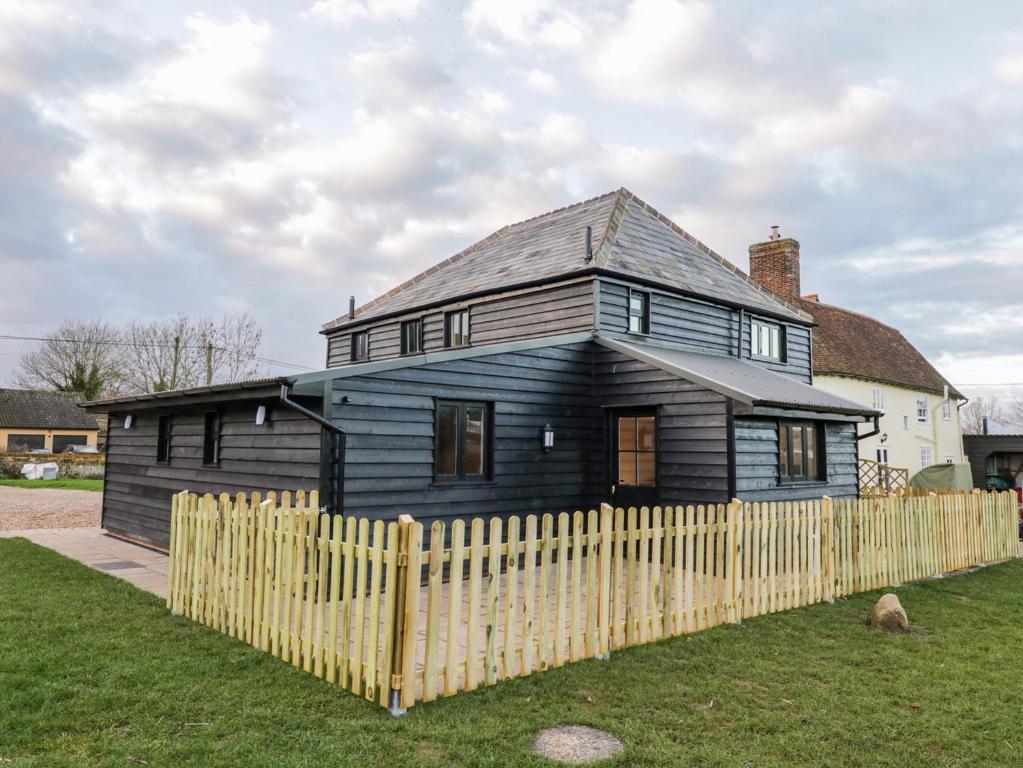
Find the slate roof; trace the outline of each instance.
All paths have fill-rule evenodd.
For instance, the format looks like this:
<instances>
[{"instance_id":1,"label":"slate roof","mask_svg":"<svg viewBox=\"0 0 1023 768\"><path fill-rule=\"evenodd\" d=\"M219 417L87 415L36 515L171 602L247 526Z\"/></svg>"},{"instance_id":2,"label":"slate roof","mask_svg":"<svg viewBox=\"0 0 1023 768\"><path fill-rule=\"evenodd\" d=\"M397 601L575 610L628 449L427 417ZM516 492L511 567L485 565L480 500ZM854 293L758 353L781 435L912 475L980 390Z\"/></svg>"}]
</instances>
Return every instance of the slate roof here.
<instances>
[{"instance_id":1,"label":"slate roof","mask_svg":"<svg viewBox=\"0 0 1023 768\"><path fill-rule=\"evenodd\" d=\"M354 323L469 294L501 290L523 283L555 279L586 272L600 271L652 281L667 288L760 311L808 324L808 316L765 291L743 272L626 189L621 189L502 228L461 252L445 260L358 308ZM594 259L586 261L585 237L586 227L591 227ZM354 322L344 315L324 325L324 332Z\"/></svg>"},{"instance_id":2,"label":"slate roof","mask_svg":"<svg viewBox=\"0 0 1023 768\"><path fill-rule=\"evenodd\" d=\"M0 389L0 428L67 429L98 429L95 417L81 409L78 405L80 398L73 394L34 390Z\"/></svg>"},{"instance_id":3,"label":"slate roof","mask_svg":"<svg viewBox=\"0 0 1023 768\"><path fill-rule=\"evenodd\" d=\"M872 408L838 396L737 358L690 352L647 344L597 337L596 342L629 356L748 405L801 409L820 412L862 415L874 415L879 413Z\"/></svg>"},{"instance_id":4,"label":"slate roof","mask_svg":"<svg viewBox=\"0 0 1023 768\"><path fill-rule=\"evenodd\" d=\"M947 383L951 394L958 398L964 398L898 330L870 317L847 309L802 298L800 305L818 323L813 332L813 370L815 375L841 375L892 384L910 389L942 394Z\"/></svg>"}]
</instances>

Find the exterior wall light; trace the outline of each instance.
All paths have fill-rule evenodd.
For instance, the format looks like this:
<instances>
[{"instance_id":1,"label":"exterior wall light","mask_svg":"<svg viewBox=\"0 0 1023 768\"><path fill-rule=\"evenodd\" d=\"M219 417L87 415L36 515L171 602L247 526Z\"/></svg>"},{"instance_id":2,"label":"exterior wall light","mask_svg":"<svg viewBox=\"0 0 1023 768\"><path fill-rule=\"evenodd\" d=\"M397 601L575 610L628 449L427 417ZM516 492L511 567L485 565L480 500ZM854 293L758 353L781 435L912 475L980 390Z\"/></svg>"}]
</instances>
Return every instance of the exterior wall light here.
<instances>
[{"instance_id":1,"label":"exterior wall light","mask_svg":"<svg viewBox=\"0 0 1023 768\"><path fill-rule=\"evenodd\" d=\"M255 423L257 426L261 426L265 424L266 418L266 405L259 405L256 412Z\"/></svg>"},{"instance_id":2,"label":"exterior wall light","mask_svg":"<svg viewBox=\"0 0 1023 768\"><path fill-rule=\"evenodd\" d=\"M126 430L130 430L132 427L134 422L134 418L133 414L127 414L125 417L123 427Z\"/></svg>"},{"instance_id":3,"label":"exterior wall light","mask_svg":"<svg viewBox=\"0 0 1023 768\"><path fill-rule=\"evenodd\" d=\"M544 452L550 451L554 446L554 431L549 423L544 426L542 433L543 443L543 448Z\"/></svg>"}]
</instances>

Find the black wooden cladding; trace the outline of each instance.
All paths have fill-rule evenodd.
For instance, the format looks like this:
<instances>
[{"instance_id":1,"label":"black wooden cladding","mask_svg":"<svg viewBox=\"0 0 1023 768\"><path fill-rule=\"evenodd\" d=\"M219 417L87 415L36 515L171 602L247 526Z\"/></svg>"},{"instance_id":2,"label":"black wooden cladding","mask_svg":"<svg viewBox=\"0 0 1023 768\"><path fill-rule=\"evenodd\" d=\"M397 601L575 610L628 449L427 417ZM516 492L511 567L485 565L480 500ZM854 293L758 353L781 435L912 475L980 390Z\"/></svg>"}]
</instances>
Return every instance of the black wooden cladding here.
<instances>
[{"instance_id":1,"label":"black wooden cladding","mask_svg":"<svg viewBox=\"0 0 1023 768\"><path fill-rule=\"evenodd\" d=\"M651 290L649 338L655 341L675 343L693 351L714 354L735 355L740 337L740 313L730 308L704 301L659 291ZM810 327L786 323L787 354L784 362L754 360L756 364L807 383L811 383ZM625 334L628 330L628 294L630 286L620 281L601 279L599 283L599 313L598 326L600 330ZM745 311L741 316L742 358L750 358L750 313Z\"/></svg>"},{"instance_id":2,"label":"black wooden cladding","mask_svg":"<svg viewBox=\"0 0 1023 768\"><path fill-rule=\"evenodd\" d=\"M745 501L762 501L812 499L827 495L835 498L856 496L858 492L858 459L855 424L832 422L825 423L825 440L824 451L827 473L826 481L801 484L779 484L778 421L771 419L736 418L735 423L736 483L737 496Z\"/></svg>"},{"instance_id":3,"label":"black wooden cladding","mask_svg":"<svg viewBox=\"0 0 1023 768\"><path fill-rule=\"evenodd\" d=\"M566 334L593 329L593 280L584 280L562 285L485 297L473 302L459 302L420 313L412 313L367 324L357 330L368 330L370 361L393 359L401 355L400 330L402 321L419 318L423 319L423 352L434 352L444 349L444 314L449 311L468 307L470 314L470 339L473 346ZM327 336L327 367L335 367L350 364L350 345L351 331L340 330Z\"/></svg>"},{"instance_id":4,"label":"black wooden cladding","mask_svg":"<svg viewBox=\"0 0 1023 768\"><path fill-rule=\"evenodd\" d=\"M595 347L595 386L597 402L604 407L653 406L657 407L657 455L658 503L669 505L685 503L714 503L727 501L729 488L727 438L728 419L726 397L682 380L649 365L603 347ZM608 486L609 461L605 459L601 465L604 472L604 487Z\"/></svg>"},{"instance_id":5,"label":"black wooden cladding","mask_svg":"<svg viewBox=\"0 0 1023 768\"><path fill-rule=\"evenodd\" d=\"M434 519L449 522L464 517L570 511L593 508L600 500L596 485L603 447L600 414L593 401L592 345L588 343L477 357L340 379L334 382L333 417L348 432L345 513L387 520L407 512L428 526ZM479 401L493 403L493 480L441 484L433 479L435 398ZM555 431L555 448L546 454L542 449L541 431L548 422Z\"/></svg>"},{"instance_id":6,"label":"black wooden cladding","mask_svg":"<svg viewBox=\"0 0 1023 768\"><path fill-rule=\"evenodd\" d=\"M658 409L658 504L725 503L734 490L745 500L856 495L855 424L830 422L826 428L829 483L802 488L777 487L777 438L773 420L735 419L734 452L730 451L730 402L723 396L595 343L584 342L439 362L335 379L324 411L347 432L344 513L389 521L406 512L428 527L434 520L567 512L590 509L609 499L609 410L615 407L644 406ZM123 430L123 413L111 414L104 523L110 529L166 546L171 493L186 489L201 493L313 489L320 485L320 426L280 406L272 408L266 426L254 425L256 402L222 403L223 423L219 468L202 466L202 435L205 406L198 403L182 409L135 410L135 428ZM493 406L492 480L452 483L434 482L435 403L438 398L486 402ZM170 410L174 415L170 465L156 464L156 413ZM549 423L555 432L554 450L544 452L541 431Z\"/></svg>"},{"instance_id":7,"label":"black wooden cladding","mask_svg":"<svg viewBox=\"0 0 1023 768\"><path fill-rule=\"evenodd\" d=\"M320 459L320 426L285 407L269 407L265 425L255 425L256 402L219 404L222 420L219 466L203 466L203 428L207 406L195 405L173 409L169 465L156 463L158 414L165 411L135 409L132 429L123 430L125 413L110 413L102 524L108 530L168 547L171 495L185 489L198 493L222 493L312 490L318 488Z\"/></svg>"}]
</instances>

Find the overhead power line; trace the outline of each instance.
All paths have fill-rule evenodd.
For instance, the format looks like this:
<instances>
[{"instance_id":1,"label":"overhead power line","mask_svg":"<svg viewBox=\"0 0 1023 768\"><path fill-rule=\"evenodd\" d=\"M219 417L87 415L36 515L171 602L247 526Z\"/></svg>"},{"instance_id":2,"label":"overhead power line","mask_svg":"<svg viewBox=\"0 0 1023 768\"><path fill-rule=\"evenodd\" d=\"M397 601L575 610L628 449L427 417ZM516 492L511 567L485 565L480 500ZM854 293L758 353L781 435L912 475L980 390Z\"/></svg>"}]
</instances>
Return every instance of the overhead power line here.
<instances>
[{"instance_id":1,"label":"overhead power line","mask_svg":"<svg viewBox=\"0 0 1023 768\"><path fill-rule=\"evenodd\" d=\"M0 340L46 342L51 341L69 343L92 344L114 346L174 349L176 345L172 343L150 342L132 342L121 340L104 340L51 337L40 337L0 334ZM311 371L318 370L317 368L249 353L246 358L266 363L303 369ZM217 351L228 351L225 347L210 345L182 344L177 345L177 349L190 349L204 351L211 349Z\"/></svg>"}]
</instances>

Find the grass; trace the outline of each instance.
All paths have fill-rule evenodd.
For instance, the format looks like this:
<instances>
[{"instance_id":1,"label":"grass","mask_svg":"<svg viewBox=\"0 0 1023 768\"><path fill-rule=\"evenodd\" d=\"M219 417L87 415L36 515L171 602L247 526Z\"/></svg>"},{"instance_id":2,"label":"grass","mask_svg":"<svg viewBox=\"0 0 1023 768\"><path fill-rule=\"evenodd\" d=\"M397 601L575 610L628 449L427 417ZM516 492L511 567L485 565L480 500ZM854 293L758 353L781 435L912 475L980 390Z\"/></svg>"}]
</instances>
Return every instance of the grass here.
<instances>
[{"instance_id":1,"label":"grass","mask_svg":"<svg viewBox=\"0 0 1023 768\"><path fill-rule=\"evenodd\" d=\"M15 479L0 479L0 486L7 486L43 489L61 489L84 490L102 492L104 479L67 479L45 480Z\"/></svg>"},{"instance_id":2,"label":"grass","mask_svg":"<svg viewBox=\"0 0 1023 768\"><path fill-rule=\"evenodd\" d=\"M531 736L538 728L561 723L587 724L614 732L628 747L613 766L968 766L1021 764L1023 757L1023 561L1018 560L971 574L906 586L897 590L917 631L909 636L889 636L865 627L864 619L879 593L870 593L613 654L610 661L588 661L430 704L419 704L401 719L241 643L166 612L160 599L20 539L0 541L0 762L16 766L347 766L553 766L528 752Z\"/></svg>"}]
</instances>

